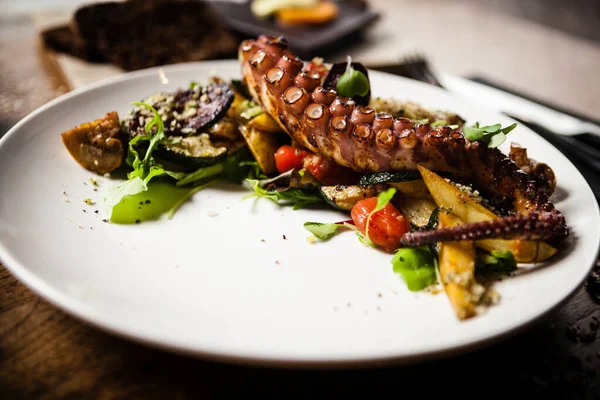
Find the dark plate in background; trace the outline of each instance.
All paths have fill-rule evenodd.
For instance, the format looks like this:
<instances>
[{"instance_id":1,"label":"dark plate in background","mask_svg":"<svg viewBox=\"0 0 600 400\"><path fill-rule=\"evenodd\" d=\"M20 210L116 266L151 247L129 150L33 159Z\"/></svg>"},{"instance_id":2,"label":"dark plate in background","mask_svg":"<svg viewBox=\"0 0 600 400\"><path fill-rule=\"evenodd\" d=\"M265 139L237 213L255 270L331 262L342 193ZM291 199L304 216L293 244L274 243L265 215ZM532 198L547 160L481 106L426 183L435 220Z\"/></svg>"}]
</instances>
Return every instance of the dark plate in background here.
<instances>
[{"instance_id":1,"label":"dark plate in background","mask_svg":"<svg viewBox=\"0 0 600 400\"><path fill-rule=\"evenodd\" d=\"M362 32L369 25L373 23L379 18L379 14L369 9L357 1L338 1L339 15L335 21L319 26L281 27L272 19L259 19L250 11L250 2L242 3L219 2L213 3L215 9L221 16L224 22L231 30L248 37L255 37L262 34L273 35L284 35L297 55L303 58L307 58L319 55L319 51L329 47L344 45L349 37Z\"/></svg>"}]
</instances>

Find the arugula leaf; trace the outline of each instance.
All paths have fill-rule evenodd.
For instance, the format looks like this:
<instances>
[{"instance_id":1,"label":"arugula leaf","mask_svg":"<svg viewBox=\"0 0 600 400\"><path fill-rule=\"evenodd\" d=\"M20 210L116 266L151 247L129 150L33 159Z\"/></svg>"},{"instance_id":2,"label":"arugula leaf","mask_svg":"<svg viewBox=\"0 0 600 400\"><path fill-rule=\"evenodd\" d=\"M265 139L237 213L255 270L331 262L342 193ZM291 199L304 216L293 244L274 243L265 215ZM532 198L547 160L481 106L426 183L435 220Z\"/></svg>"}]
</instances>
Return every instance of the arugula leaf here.
<instances>
[{"instance_id":1,"label":"arugula leaf","mask_svg":"<svg viewBox=\"0 0 600 400\"><path fill-rule=\"evenodd\" d=\"M365 245L369 246L373 248L376 248L376 244L372 242L369 238L362 234L362 232L358 231L356 231L356 234L358 238L359 242Z\"/></svg>"},{"instance_id":2,"label":"arugula leaf","mask_svg":"<svg viewBox=\"0 0 600 400\"><path fill-rule=\"evenodd\" d=\"M488 278L493 278L504 275L517 269L517 263L512 253L508 250L503 252L496 251L492 251L491 254L485 253L478 253L475 270L476 274Z\"/></svg>"},{"instance_id":3,"label":"arugula leaf","mask_svg":"<svg viewBox=\"0 0 600 400\"><path fill-rule=\"evenodd\" d=\"M369 80L361 71L355 70L352 66L351 56L348 56L348 63L345 71L338 80L336 88L338 94L345 97L364 96L369 93L370 87Z\"/></svg>"},{"instance_id":4,"label":"arugula leaf","mask_svg":"<svg viewBox=\"0 0 600 400\"><path fill-rule=\"evenodd\" d=\"M112 209L115 206L120 203L123 197L140 193L147 190L147 185L144 180L138 177L133 177L135 178L127 180L115 185L112 185L108 190L104 197L105 204Z\"/></svg>"},{"instance_id":5,"label":"arugula leaf","mask_svg":"<svg viewBox=\"0 0 600 400\"><path fill-rule=\"evenodd\" d=\"M343 225L335 223L325 223L311 222L307 222L302 225L316 237L321 240L326 241L333 237L337 232Z\"/></svg>"},{"instance_id":6,"label":"arugula leaf","mask_svg":"<svg viewBox=\"0 0 600 400\"><path fill-rule=\"evenodd\" d=\"M179 187L187 185L191 183L196 183L202 180L213 177L221 173L224 169L224 161L207 167L203 167L193 172L188 174L175 184Z\"/></svg>"},{"instance_id":7,"label":"arugula leaf","mask_svg":"<svg viewBox=\"0 0 600 400\"><path fill-rule=\"evenodd\" d=\"M436 273L435 260L427 246L422 246L415 248L402 248L398 250L392 259L393 271L401 276L407 285L408 289L412 291L419 291L437 282L437 277Z\"/></svg>"},{"instance_id":8,"label":"arugula leaf","mask_svg":"<svg viewBox=\"0 0 600 400\"><path fill-rule=\"evenodd\" d=\"M125 196L137 194L148 190L148 183L152 178L166 174L165 169L153 159L152 154L158 143L166 138L164 130L164 124L159 114L151 105L140 102L135 102L131 104L149 109L155 115L145 127L146 134L137 136L130 140L129 145L129 149L126 161L133 169L128 175L128 180L112 186L108 190L104 198L105 203L110 209L112 215L112 208L119 203ZM141 159L134 145L143 141L148 141L149 143L143 159Z\"/></svg>"},{"instance_id":9,"label":"arugula leaf","mask_svg":"<svg viewBox=\"0 0 600 400\"><path fill-rule=\"evenodd\" d=\"M241 199L244 200L255 197L261 197L269 199L274 202L279 204L281 201L293 204L293 209L296 210L311 204L322 203L324 200L317 194L310 190L306 189L292 187L281 191L275 190L268 190L262 187L259 180L253 179L246 179L250 187L255 192L248 194Z\"/></svg>"},{"instance_id":10,"label":"arugula leaf","mask_svg":"<svg viewBox=\"0 0 600 400\"><path fill-rule=\"evenodd\" d=\"M370 246L375 247L374 243L370 239L369 234L369 226L371 217L376 213L385 207L392 199L396 192L396 188L391 188L387 190L380 193L377 198L377 203L375 208L371 211L367 217L365 231L364 239Z\"/></svg>"},{"instance_id":11,"label":"arugula leaf","mask_svg":"<svg viewBox=\"0 0 600 400\"><path fill-rule=\"evenodd\" d=\"M268 178L262 171L257 161L243 161L239 163L240 168L241 167L248 167L248 172L247 174L249 178L256 179L264 179Z\"/></svg>"},{"instance_id":12,"label":"arugula leaf","mask_svg":"<svg viewBox=\"0 0 600 400\"><path fill-rule=\"evenodd\" d=\"M501 124L497 124L480 127L479 122L478 122L472 127L465 126L462 130L465 137L472 141L476 141L480 140L486 143L488 148L496 148L505 142L507 134L514 129L518 125L515 123L505 128L501 128Z\"/></svg>"}]
</instances>

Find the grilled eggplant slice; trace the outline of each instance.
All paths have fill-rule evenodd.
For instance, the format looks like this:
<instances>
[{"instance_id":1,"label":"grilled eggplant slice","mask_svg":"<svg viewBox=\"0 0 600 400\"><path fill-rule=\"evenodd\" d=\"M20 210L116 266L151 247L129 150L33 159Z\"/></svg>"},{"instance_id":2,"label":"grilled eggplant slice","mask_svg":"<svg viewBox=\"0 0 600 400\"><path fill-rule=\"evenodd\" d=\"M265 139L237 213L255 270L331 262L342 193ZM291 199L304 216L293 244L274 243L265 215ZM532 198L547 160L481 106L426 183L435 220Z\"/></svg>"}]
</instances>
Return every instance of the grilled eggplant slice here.
<instances>
[{"instance_id":1,"label":"grilled eggplant slice","mask_svg":"<svg viewBox=\"0 0 600 400\"><path fill-rule=\"evenodd\" d=\"M227 157L228 151L227 147L217 147L212 143L208 134L202 133L203 134L169 140L160 144L156 150L159 157L187 169L196 169L212 165L224 160Z\"/></svg>"},{"instance_id":2,"label":"grilled eggplant slice","mask_svg":"<svg viewBox=\"0 0 600 400\"><path fill-rule=\"evenodd\" d=\"M359 201L370 197L374 197L387 188L384 184L364 186L356 185L346 186L342 185L330 186L323 186L319 187L320 194L329 205L337 209L345 211L351 211L354 205Z\"/></svg>"},{"instance_id":3,"label":"grilled eggplant slice","mask_svg":"<svg viewBox=\"0 0 600 400\"><path fill-rule=\"evenodd\" d=\"M179 136L192 135L204 132L220 121L227 112L234 100L234 93L228 84L220 80L214 79L205 86L194 84L187 90L182 90L172 93L157 93L141 101L154 107L163 119L166 136ZM154 117L151 111L143 107L134 107L124 122L130 137L145 134L145 125Z\"/></svg>"},{"instance_id":4,"label":"grilled eggplant slice","mask_svg":"<svg viewBox=\"0 0 600 400\"><path fill-rule=\"evenodd\" d=\"M124 160L126 155L126 139L124 134L122 133L121 126L117 112L108 112L105 117L83 124L75 128L65 132L61 135L63 143L71 155L80 165L89 170L99 174L103 174L111 172L120 167Z\"/></svg>"}]
</instances>

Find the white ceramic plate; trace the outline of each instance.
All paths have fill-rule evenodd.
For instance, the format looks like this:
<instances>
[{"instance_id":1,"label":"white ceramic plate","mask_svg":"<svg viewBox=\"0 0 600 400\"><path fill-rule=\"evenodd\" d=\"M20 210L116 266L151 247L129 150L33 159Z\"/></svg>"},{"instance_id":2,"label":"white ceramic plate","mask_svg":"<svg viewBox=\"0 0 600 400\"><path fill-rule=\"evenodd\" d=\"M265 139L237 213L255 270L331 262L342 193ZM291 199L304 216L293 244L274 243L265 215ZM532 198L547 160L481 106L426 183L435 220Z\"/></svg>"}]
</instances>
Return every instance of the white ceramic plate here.
<instances>
[{"instance_id":1,"label":"white ceramic plate","mask_svg":"<svg viewBox=\"0 0 600 400\"><path fill-rule=\"evenodd\" d=\"M14 127L0 142L0 259L23 282L46 299L84 321L130 339L184 353L225 360L271 364L345 364L367 362L414 361L472 347L514 331L551 310L575 290L592 267L600 241L598 207L590 189L578 171L556 149L524 127L518 127L509 137L527 147L532 157L550 164L559 178L554 203L564 213L572 231L567 247L551 262L537 266L530 272L495 285L503 300L485 314L465 322L457 321L445 295L409 292L391 267L390 256L361 245L350 231L323 243L310 244L302 224L307 221L338 221L343 215L334 211L294 211L263 199L240 202L244 189L231 187L212 187L196 194L171 220L163 219L134 226L102 223L104 217L82 201L88 197L100 203L102 196L86 183L93 174L81 168L64 149L59 133L116 109L123 116L132 102L158 91L186 87L191 80L204 81L211 72L224 77L239 77L239 68L236 62L208 62L172 66L126 74L70 93L37 110ZM374 95L415 100L429 107L453 110L473 122L511 124L511 120L456 99L436 88L394 76L372 72L372 87ZM111 181L99 178L102 191Z\"/></svg>"}]
</instances>

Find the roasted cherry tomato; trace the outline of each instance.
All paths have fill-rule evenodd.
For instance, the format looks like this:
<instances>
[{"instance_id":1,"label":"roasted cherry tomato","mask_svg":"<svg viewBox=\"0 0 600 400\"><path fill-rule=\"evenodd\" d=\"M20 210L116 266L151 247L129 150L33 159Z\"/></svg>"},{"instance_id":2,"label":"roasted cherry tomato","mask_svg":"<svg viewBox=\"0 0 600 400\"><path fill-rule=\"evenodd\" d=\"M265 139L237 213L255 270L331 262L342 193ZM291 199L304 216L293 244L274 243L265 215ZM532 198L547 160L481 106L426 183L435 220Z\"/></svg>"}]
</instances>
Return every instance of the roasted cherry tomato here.
<instances>
[{"instance_id":1,"label":"roasted cherry tomato","mask_svg":"<svg viewBox=\"0 0 600 400\"><path fill-rule=\"evenodd\" d=\"M396 207L389 202L385 207L371 216L369 223L369 230L368 235L370 240L384 250L392 252L401 247L401 239L404 234L410 231L410 225L408 221ZM352 220L361 233L365 235L367 219L372 210L376 209L377 201L377 197L372 197L360 201L355 204L351 211Z\"/></svg>"},{"instance_id":2,"label":"roasted cherry tomato","mask_svg":"<svg viewBox=\"0 0 600 400\"><path fill-rule=\"evenodd\" d=\"M355 184L358 180L358 176L356 172L348 168L340 166L334 162L323 158L318 155L311 154L304 159L304 165L303 165L312 176L324 185L330 186L339 184L344 185Z\"/></svg>"},{"instance_id":3,"label":"roasted cherry tomato","mask_svg":"<svg viewBox=\"0 0 600 400\"><path fill-rule=\"evenodd\" d=\"M328 67L324 64L322 59L314 59L310 61L312 62L307 63L306 67L305 68L306 71L314 71L319 73L322 78L326 76L327 76L328 72L329 72Z\"/></svg>"},{"instance_id":4,"label":"roasted cherry tomato","mask_svg":"<svg viewBox=\"0 0 600 400\"><path fill-rule=\"evenodd\" d=\"M276 151L275 156L275 161L277 170L281 173L284 173L292 169L296 169L299 170L303 168L304 159L311 154L304 150L298 149L288 145L283 145Z\"/></svg>"}]
</instances>

